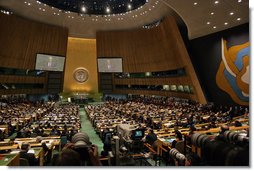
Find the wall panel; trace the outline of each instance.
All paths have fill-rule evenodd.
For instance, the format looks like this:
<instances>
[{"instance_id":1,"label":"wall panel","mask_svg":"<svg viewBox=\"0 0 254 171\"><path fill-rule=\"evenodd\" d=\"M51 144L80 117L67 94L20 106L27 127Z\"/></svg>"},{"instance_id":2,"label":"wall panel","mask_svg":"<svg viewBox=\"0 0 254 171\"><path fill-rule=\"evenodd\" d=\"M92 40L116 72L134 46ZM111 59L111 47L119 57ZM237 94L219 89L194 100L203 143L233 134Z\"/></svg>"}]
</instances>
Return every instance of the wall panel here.
<instances>
[{"instance_id":1,"label":"wall panel","mask_svg":"<svg viewBox=\"0 0 254 171\"><path fill-rule=\"evenodd\" d=\"M144 29L142 28L133 30L117 31L103 31L97 32L97 57L123 57L123 68L124 72L134 73L143 72L164 71L184 68L187 76L174 78L172 77L157 79L152 78L136 79L113 79L112 84L116 83L125 84L129 82L131 84L149 84L153 85L160 84L167 84L171 82L193 86L195 90L195 95L189 95L187 94L183 96L206 104L206 100L198 80L187 51L176 23L173 17L168 16L162 20L159 26L151 29ZM163 92L161 92L161 95L170 95ZM175 96L180 97L178 93ZM160 92L156 92L156 94L160 94ZM126 92L130 91L125 90Z\"/></svg>"},{"instance_id":2,"label":"wall panel","mask_svg":"<svg viewBox=\"0 0 254 171\"><path fill-rule=\"evenodd\" d=\"M35 65L35 61L36 53L44 53L57 55L64 56L66 55L67 42L68 36L68 29L64 28L48 25L26 19L24 19L14 15L5 15L1 13L0 16L0 49L1 47L0 56L0 61L1 59L0 67L18 68L25 69L34 69Z\"/></svg>"},{"instance_id":3,"label":"wall panel","mask_svg":"<svg viewBox=\"0 0 254 171\"><path fill-rule=\"evenodd\" d=\"M36 54L39 53L49 54L61 56L66 56L67 43L68 37L68 31L66 28L49 25L26 19L18 16L12 15L7 15L0 13L0 67L14 69L34 70L35 68ZM35 77L12 75L0 75L0 83L18 83L16 84L25 83L23 84L32 83L40 83L44 84L44 89L32 90L27 89L3 90L0 91L0 94L18 94L22 93L29 94L29 93L36 94L46 93L48 92L47 88L48 80L47 76L48 74L47 72L45 77ZM61 79L63 79L63 75L62 73ZM62 91L62 89L58 91Z\"/></svg>"}]
</instances>

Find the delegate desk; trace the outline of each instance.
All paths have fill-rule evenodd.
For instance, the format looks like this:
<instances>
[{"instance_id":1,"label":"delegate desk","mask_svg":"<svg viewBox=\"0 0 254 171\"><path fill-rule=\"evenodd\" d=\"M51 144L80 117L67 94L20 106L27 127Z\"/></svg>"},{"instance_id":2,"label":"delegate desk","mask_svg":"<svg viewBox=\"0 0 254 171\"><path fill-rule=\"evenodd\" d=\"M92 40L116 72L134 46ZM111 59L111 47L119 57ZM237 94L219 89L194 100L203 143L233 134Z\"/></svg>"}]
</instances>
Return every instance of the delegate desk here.
<instances>
[{"instance_id":1,"label":"delegate desk","mask_svg":"<svg viewBox=\"0 0 254 171\"><path fill-rule=\"evenodd\" d=\"M18 153L16 154L0 154L0 166L18 166L20 165L19 161L20 157L20 154Z\"/></svg>"},{"instance_id":2,"label":"delegate desk","mask_svg":"<svg viewBox=\"0 0 254 171\"><path fill-rule=\"evenodd\" d=\"M0 151L4 151L9 150L16 149L20 146L18 144L14 144L12 145L4 146L0 146Z\"/></svg>"},{"instance_id":3,"label":"delegate desk","mask_svg":"<svg viewBox=\"0 0 254 171\"><path fill-rule=\"evenodd\" d=\"M36 159L38 159L39 163L39 166L43 166L44 159L44 155L43 148L41 147L33 147L35 148L31 148L28 152L28 153L32 153L34 154ZM19 154L20 150L21 149L16 149L18 150L15 150L9 153L10 154Z\"/></svg>"},{"instance_id":4,"label":"delegate desk","mask_svg":"<svg viewBox=\"0 0 254 171\"><path fill-rule=\"evenodd\" d=\"M57 137L42 137L42 141L37 143L36 138L16 138L14 142L20 144L20 145L24 142L25 142L29 143L31 147L40 147L42 146L42 142L45 142L49 149L53 149L56 146L60 147L59 148L59 152L61 149L61 141L59 136L55 136Z\"/></svg>"},{"instance_id":5,"label":"delegate desk","mask_svg":"<svg viewBox=\"0 0 254 171\"><path fill-rule=\"evenodd\" d=\"M218 133L220 130L219 126L218 128L213 128L208 130L200 131L195 131L195 133L205 134L208 133ZM230 130L234 131L247 129L250 127L247 125L245 125L240 127L230 126L229 129Z\"/></svg>"}]
</instances>

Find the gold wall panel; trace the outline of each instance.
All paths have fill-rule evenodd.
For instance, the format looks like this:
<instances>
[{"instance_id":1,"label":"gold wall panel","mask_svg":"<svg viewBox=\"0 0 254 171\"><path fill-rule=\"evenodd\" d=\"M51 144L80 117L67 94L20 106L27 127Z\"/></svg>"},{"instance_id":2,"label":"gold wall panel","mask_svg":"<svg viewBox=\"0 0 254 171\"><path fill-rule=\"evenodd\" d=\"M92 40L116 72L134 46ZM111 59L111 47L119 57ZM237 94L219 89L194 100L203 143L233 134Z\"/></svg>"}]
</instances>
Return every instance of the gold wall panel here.
<instances>
[{"instance_id":1,"label":"gold wall panel","mask_svg":"<svg viewBox=\"0 0 254 171\"><path fill-rule=\"evenodd\" d=\"M70 94L83 93L94 94L98 93L98 84L97 65L96 44L96 40L94 39L84 39L68 37L67 53L66 64L65 63L64 85L63 92L66 93ZM79 83L79 82L75 80L73 75L75 71L78 68L85 68L88 72L88 80L83 83Z\"/></svg>"}]
</instances>

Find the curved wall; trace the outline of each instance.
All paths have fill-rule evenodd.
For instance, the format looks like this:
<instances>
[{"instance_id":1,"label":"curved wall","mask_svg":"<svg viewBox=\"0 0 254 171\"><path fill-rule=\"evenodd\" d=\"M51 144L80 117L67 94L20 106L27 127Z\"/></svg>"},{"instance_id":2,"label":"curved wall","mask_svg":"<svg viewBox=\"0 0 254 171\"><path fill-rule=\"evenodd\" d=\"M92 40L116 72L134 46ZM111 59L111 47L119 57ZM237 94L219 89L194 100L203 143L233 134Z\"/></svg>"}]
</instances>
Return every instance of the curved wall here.
<instances>
[{"instance_id":1,"label":"curved wall","mask_svg":"<svg viewBox=\"0 0 254 171\"><path fill-rule=\"evenodd\" d=\"M18 16L12 15L7 15L0 13L0 62L0 67L13 69L34 70L35 68L36 57L36 53L41 53L57 55L62 56L66 56L66 52L68 35L68 31L66 28L53 26L22 18ZM29 76L27 75L24 76L12 75L5 76L0 74L0 84L11 83L15 84L38 83L38 82L43 84L43 89L10 89L6 90L4 89L0 89L0 94L12 94L27 93L31 94L52 93L57 93L62 91L63 72L47 72L44 77ZM58 76L51 79L52 74ZM52 81L54 84L50 85Z\"/></svg>"},{"instance_id":2,"label":"curved wall","mask_svg":"<svg viewBox=\"0 0 254 171\"><path fill-rule=\"evenodd\" d=\"M190 99L198 101L202 103L207 103L201 88L190 59L179 31L176 23L173 17L167 16L161 23L159 26L151 29L144 29L142 28L134 30L118 31L107 31L97 32L97 57L123 57L123 68L124 72L134 73L135 72L144 72L161 71L172 70L181 68L185 68L186 73L186 77L178 77L178 81L182 84L189 84L194 87L194 95L185 95ZM171 81L175 82L175 78L165 78L162 84L166 84ZM154 82L155 85L157 83L151 79L147 78L142 80L146 82ZM114 87L115 82L119 83L124 82L113 78L113 87ZM140 81L133 79L127 79L132 82L136 84ZM113 92L117 92L114 88L113 88ZM126 89L125 93L129 93Z\"/></svg>"}]
</instances>

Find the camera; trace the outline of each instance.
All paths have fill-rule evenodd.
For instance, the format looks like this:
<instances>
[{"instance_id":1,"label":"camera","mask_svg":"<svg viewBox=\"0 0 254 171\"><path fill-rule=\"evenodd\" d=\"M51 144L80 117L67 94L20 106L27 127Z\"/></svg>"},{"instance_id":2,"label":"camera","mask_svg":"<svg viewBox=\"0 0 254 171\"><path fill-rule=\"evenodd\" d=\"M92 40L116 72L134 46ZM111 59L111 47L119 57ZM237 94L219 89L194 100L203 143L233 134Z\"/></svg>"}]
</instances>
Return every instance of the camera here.
<instances>
[{"instance_id":1,"label":"camera","mask_svg":"<svg viewBox=\"0 0 254 171\"><path fill-rule=\"evenodd\" d=\"M174 159L176 160L183 161L185 160L185 155L184 155L177 150L178 149L172 148L169 152L170 156Z\"/></svg>"},{"instance_id":2,"label":"camera","mask_svg":"<svg viewBox=\"0 0 254 171\"><path fill-rule=\"evenodd\" d=\"M229 131L225 131L223 134L223 135L227 141L232 142L237 142L235 141L242 142L249 142L249 138L247 137L248 136L237 132Z\"/></svg>"},{"instance_id":3,"label":"camera","mask_svg":"<svg viewBox=\"0 0 254 171\"><path fill-rule=\"evenodd\" d=\"M209 138L208 136L203 134L196 133L192 135L191 138L191 143L196 146L198 147L202 147L205 143L206 142L210 139Z\"/></svg>"}]
</instances>

